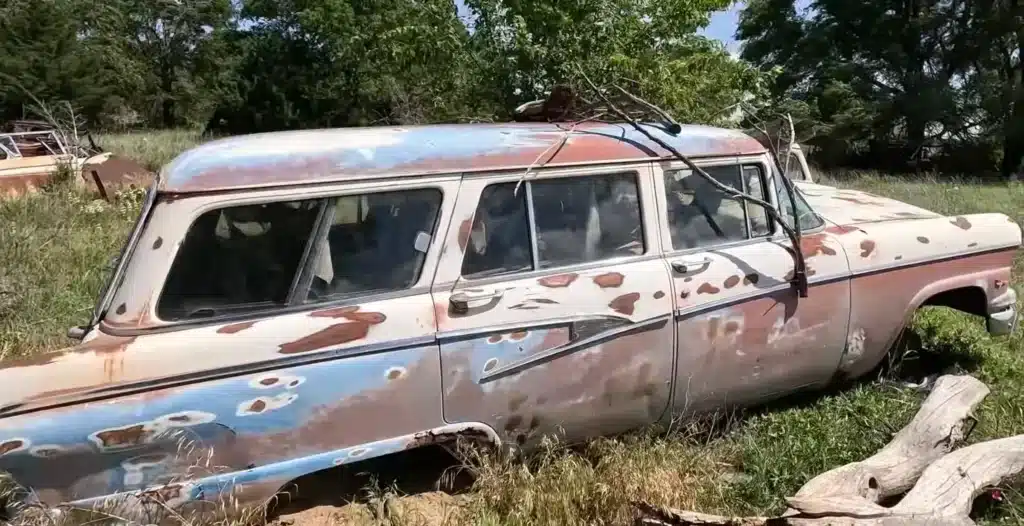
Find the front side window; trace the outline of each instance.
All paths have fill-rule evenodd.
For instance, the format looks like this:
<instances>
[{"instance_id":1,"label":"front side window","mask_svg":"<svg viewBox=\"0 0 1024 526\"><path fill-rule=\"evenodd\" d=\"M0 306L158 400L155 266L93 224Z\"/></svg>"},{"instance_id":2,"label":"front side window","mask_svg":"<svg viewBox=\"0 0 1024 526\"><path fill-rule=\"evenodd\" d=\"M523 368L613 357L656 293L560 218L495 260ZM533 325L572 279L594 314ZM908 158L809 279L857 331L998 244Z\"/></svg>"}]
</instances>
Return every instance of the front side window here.
<instances>
[{"instance_id":1,"label":"front side window","mask_svg":"<svg viewBox=\"0 0 1024 526\"><path fill-rule=\"evenodd\" d=\"M321 204L319 200L298 201L238 206L209 211L201 215L190 228L173 263L157 307L157 315L166 322L219 317L256 311L284 305L300 267L306 248L315 226Z\"/></svg>"},{"instance_id":2,"label":"front side window","mask_svg":"<svg viewBox=\"0 0 1024 526\"><path fill-rule=\"evenodd\" d=\"M483 190L468 239L466 254L463 261L462 276L473 279L540 269L547 269L641 254L645 252L637 178L636 173L621 173L539 180L522 183L516 193L517 182L491 184Z\"/></svg>"},{"instance_id":3,"label":"front side window","mask_svg":"<svg viewBox=\"0 0 1024 526\"><path fill-rule=\"evenodd\" d=\"M699 175L687 169L664 172L668 222L673 249L680 250L718 245L768 235L770 231L767 213L763 207L744 202L723 192ZM707 174L726 186L762 199L766 196L760 165L724 165L702 168Z\"/></svg>"},{"instance_id":4,"label":"front side window","mask_svg":"<svg viewBox=\"0 0 1024 526\"><path fill-rule=\"evenodd\" d=\"M442 191L432 188L344 196L333 200L333 214L328 214L331 222L324 241L314 252L312 264L312 278L306 301L313 301L359 294L396 291L409 288L418 280L430 245L434 235L442 197Z\"/></svg>"}]
</instances>

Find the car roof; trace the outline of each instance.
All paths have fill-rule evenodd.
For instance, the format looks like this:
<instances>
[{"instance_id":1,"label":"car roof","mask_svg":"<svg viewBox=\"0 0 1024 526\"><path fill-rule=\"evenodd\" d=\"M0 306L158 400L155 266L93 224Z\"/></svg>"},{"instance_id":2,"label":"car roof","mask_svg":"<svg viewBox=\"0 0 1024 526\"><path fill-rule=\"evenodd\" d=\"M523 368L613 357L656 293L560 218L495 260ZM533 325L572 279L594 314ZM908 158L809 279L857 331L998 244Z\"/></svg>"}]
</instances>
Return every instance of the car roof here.
<instances>
[{"instance_id":1,"label":"car roof","mask_svg":"<svg viewBox=\"0 0 1024 526\"><path fill-rule=\"evenodd\" d=\"M158 191L172 193L184 193L244 189L342 181L352 179L410 177L420 175L483 172L585 164L626 162L668 158L672 155L627 123L491 123L382 127L362 127L276 132L237 136L208 142L182 153L162 169ZM761 154L767 150L758 141L739 130L697 125L683 125L679 134L670 134L659 126L644 125L645 129L683 154L693 158Z\"/></svg>"}]
</instances>

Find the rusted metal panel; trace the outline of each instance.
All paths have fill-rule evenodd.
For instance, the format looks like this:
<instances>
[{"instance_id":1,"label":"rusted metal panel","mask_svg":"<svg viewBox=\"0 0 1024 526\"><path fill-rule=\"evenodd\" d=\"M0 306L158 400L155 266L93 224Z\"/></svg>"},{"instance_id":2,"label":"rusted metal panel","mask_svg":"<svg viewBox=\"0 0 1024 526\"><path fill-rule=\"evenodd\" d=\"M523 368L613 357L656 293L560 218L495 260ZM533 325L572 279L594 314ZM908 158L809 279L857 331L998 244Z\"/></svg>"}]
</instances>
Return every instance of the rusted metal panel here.
<instances>
[{"instance_id":1,"label":"rusted metal panel","mask_svg":"<svg viewBox=\"0 0 1024 526\"><path fill-rule=\"evenodd\" d=\"M241 375L227 379L193 384L0 419L0 470L9 471L20 483L32 487L44 502L53 504L229 473L252 471L253 475L240 477L249 484L296 472L294 476L375 455L373 443L408 436L407 442L387 446L398 451L419 432L442 426L439 365L436 344L432 344ZM238 353L246 352L246 345L233 349Z\"/></svg>"},{"instance_id":2,"label":"rusted metal panel","mask_svg":"<svg viewBox=\"0 0 1024 526\"><path fill-rule=\"evenodd\" d=\"M588 163L626 162L669 156L660 147L627 125L588 123L573 126L569 124L504 123L500 124L478 124L359 128L271 133L237 137L207 143L181 155L165 168L161 189L170 192L190 192L343 180L355 177L374 177L442 173L460 173ZM765 152L764 147L742 131L700 126L685 126L680 134L672 135L652 126L650 130L682 152L693 157L739 155Z\"/></svg>"}]
</instances>

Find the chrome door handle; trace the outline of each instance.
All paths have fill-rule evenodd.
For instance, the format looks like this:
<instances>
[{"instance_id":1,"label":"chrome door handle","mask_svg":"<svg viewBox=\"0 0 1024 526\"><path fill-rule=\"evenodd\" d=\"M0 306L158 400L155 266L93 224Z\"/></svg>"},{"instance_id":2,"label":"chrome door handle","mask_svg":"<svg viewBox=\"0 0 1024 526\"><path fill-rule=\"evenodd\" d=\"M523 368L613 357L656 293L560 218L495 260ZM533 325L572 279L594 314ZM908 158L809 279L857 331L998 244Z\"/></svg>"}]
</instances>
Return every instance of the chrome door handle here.
<instances>
[{"instance_id":1,"label":"chrome door handle","mask_svg":"<svg viewBox=\"0 0 1024 526\"><path fill-rule=\"evenodd\" d=\"M677 273L683 274L691 272L709 265L712 263L712 259L705 256L703 257L687 257L674 260L670 262L672 269Z\"/></svg>"},{"instance_id":2,"label":"chrome door handle","mask_svg":"<svg viewBox=\"0 0 1024 526\"><path fill-rule=\"evenodd\" d=\"M495 298L499 298L503 296L503 291L499 289L465 289L454 293L450 296L449 300L452 306L458 311L464 311L470 309L470 302L478 302L484 300L491 300Z\"/></svg>"}]
</instances>

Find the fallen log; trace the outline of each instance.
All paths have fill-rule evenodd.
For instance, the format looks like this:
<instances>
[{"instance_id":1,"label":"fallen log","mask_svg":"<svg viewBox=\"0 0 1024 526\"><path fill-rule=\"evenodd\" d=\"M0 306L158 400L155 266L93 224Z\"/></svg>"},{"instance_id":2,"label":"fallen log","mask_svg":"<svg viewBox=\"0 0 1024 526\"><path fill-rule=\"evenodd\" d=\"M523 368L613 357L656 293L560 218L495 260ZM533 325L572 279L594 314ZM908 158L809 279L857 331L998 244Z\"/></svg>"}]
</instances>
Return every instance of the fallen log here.
<instances>
[{"instance_id":1,"label":"fallen log","mask_svg":"<svg viewBox=\"0 0 1024 526\"><path fill-rule=\"evenodd\" d=\"M972 428L973 411L990 391L983 383L969 376L944 376L939 379L913 420L876 454L864 460L839 467L812 478L792 497L785 499L789 509L778 517L728 517L666 508L635 501L637 523L646 526L921 526L927 525L952 526L975 525L969 516L974 499L987 489L1024 471L1024 435L982 442L952 452L967 436ZM898 504L888 508L879 504L884 499L905 494Z\"/></svg>"},{"instance_id":2,"label":"fallen log","mask_svg":"<svg viewBox=\"0 0 1024 526\"><path fill-rule=\"evenodd\" d=\"M886 498L900 495L908 491L928 465L959 446L973 427L973 411L991 391L985 384L973 377L947 375L939 378L935 383L933 389L909 424L900 430L888 444L869 458L839 467L816 476L797 491L795 498L809 499L836 496L858 496L876 503Z\"/></svg>"}]
</instances>

